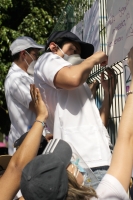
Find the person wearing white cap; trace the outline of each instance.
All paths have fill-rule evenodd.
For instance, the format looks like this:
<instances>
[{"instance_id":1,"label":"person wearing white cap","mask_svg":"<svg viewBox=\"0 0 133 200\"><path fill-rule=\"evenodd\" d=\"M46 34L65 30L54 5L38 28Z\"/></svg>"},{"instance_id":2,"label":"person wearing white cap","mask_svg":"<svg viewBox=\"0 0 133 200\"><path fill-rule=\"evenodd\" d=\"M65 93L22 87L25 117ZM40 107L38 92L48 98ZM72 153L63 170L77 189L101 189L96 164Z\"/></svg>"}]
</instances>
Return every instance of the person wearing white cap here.
<instances>
[{"instance_id":1,"label":"person wearing white cap","mask_svg":"<svg viewBox=\"0 0 133 200\"><path fill-rule=\"evenodd\" d=\"M33 84L34 80L33 81L34 66L39 55L39 51L45 47L42 45L37 44L32 38L25 36L21 36L23 37L18 37L10 46L11 55L13 61L11 66L6 77L4 86L5 88L5 95L10 118L11 122L11 126L9 135L9 139L8 152L11 156L14 152L14 148L13 145L16 140L23 134L28 131L31 127L35 120L35 117L33 103L31 100L30 91L30 84Z\"/></svg>"}]
</instances>

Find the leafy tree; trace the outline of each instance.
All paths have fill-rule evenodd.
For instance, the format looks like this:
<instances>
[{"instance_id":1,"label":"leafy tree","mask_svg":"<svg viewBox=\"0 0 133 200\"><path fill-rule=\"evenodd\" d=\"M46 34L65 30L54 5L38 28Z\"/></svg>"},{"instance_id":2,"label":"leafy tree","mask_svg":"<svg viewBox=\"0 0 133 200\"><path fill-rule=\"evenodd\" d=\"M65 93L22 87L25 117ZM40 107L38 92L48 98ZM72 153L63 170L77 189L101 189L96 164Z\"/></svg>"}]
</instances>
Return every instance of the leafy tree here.
<instances>
[{"instance_id":1,"label":"leafy tree","mask_svg":"<svg viewBox=\"0 0 133 200\"><path fill-rule=\"evenodd\" d=\"M9 49L9 47L13 40L19 36L26 35L31 37L37 42L41 44L45 44L47 38L55 27L54 31L55 30L62 30L62 23L63 25L63 30L67 28L71 29L74 24L81 20L85 11L89 9L93 2L93 0L62 0L64 1L56 0L0 0L0 39L1 37L0 46L0 102L0 133L4 133L8 134L10 122L6 105L4 93L4 83L5 77L8 71L11 64L11 59ZM75 18L74 23L71 23L71 18ZM59 23L57 20L61 13L63 13L59 19ZM57 25L57 29L55 26L55 23ZM65 6L67 8L64 10Z\"/></svg>"},{"instance_id":2,"label":"leafy tree","mask_svg":"<svg viewBox=\"0 0 133 200\"><path fill-rule=\"evenodd\" d=\"M37 42L41 44L45 44L47 38L52 31L53 28L56 22L59 15L66 4L67 0L62 1L58 0L22 0L1 0L0 3L0 39L1 37L0 46L0 101L0 133L4 133L8 134L9 127L10 123L8 115L8 113L6 105L4 91L4 83L5 77L8 71L11 64L11 59L9 49L9 47L13 40L17 38L19 36L26 35L31 37Z\"/></svg>"}]
</instances>

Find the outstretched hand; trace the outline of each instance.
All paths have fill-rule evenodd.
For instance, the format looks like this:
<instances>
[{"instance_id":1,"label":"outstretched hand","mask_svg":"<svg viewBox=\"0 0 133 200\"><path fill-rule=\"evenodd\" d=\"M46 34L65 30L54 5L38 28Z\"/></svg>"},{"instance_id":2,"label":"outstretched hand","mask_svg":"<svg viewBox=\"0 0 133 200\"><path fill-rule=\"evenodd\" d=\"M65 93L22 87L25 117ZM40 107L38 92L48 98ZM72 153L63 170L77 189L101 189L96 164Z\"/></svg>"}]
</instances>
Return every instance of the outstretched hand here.
<instances>
[{"instance_id":1,"label":"outstretched hand","mask_svg":"<svg viewBox=\"0 0 133 200\"><path fill-rule=\"evenodd\" d=\"M37 89L33 83L31 86L30 84L30 92L32 99L33 103L34 101L34 105L36 116L37 117L41 117L45 119L48 117L48 112L44 102L43 102L40 92L38 88Z\"/></svg>"}]
</instances>

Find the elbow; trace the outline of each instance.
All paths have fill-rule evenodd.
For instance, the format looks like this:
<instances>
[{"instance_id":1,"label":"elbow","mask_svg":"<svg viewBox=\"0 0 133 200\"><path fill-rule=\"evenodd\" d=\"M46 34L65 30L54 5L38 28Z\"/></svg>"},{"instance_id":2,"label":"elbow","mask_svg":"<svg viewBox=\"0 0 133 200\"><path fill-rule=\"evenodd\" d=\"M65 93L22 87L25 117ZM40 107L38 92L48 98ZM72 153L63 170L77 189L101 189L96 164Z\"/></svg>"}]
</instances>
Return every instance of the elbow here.
<instances>
[{"instance_id":1,"label":"elbow","mask_svg":"<svg viewBox=\"0 0 133 200\"><path fill-rule=\"evenodd\" d=\"M73 88L75 88L79 87L82 83L81 79L79 77L75 76L71 77L71 84Z\"/></svg>"}]
</instances>

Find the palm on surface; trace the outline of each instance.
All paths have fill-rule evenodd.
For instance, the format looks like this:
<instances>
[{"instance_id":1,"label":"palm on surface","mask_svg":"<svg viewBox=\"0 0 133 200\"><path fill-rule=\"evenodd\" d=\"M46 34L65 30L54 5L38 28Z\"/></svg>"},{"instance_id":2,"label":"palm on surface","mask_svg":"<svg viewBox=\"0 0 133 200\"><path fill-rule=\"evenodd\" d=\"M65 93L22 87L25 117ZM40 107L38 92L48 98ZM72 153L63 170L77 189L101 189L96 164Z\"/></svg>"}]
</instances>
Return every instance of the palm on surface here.
<instances>
[{"instance_id":1,"label":"palm on surface","mask_svg":"<svg viewBox=\"0 0 133 200\"><path fill-rule=\"evenodd\" d=\"M46 107L42 99L39 89L34 86L36 85L30 85L30 91L32 99L32 100L34 103L35 110L37 118L39 116L45 117L44 118L46 119L48 116L48 112Z\"/></svg>"}]
</instances>

